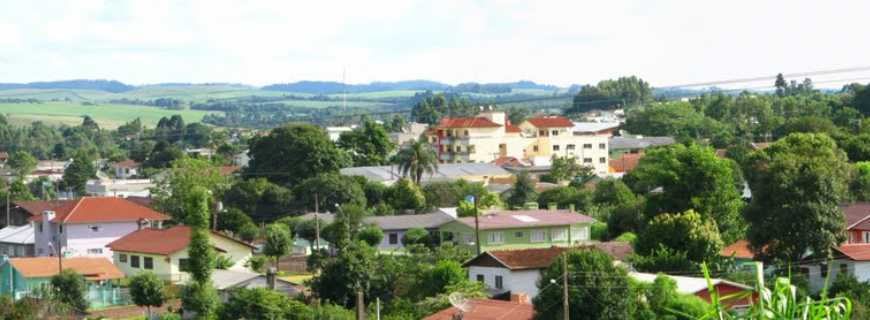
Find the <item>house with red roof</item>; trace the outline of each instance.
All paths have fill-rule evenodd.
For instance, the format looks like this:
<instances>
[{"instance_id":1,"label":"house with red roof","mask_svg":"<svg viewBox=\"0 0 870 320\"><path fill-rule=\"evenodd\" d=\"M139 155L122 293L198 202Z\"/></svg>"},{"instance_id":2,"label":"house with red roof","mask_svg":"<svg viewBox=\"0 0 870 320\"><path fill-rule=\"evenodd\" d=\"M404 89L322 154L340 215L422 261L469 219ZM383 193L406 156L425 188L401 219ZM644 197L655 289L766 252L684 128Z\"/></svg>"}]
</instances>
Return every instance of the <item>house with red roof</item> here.
<instances>
[{"instance_id":1,"label":"house with red roof","mask_svg":"<svg viewBox=\"0 0 870 320\"><path fill-rule=\"evenodd\" d=\"M474 217L462 217L444 224L439 229L442 240L452 242L458 246L475 249L477 237L475 233L476 225L479 230L480 244L483 251L495 249L520 248L544 248L556 245L564 246L585 243L590 240L590 226L595 220L588 216L567 210L520 210L518 211L495 211L481 214L476 222Z\"/></svg>"},{"instance_id":2,"label":"house with red roof","mask_svg":"<svg viewBox=\"0 0 870 320\"><path fill-rule=\"evenodd\" d=\"M125 275L107 259L100 257L80 257L59 259L52 257L38 257L8 258L0 255L0 294L7 294L16 300L28 297L37 297L44 292L44 288L50 287L52 277L56 275L62 270L71 270L85 279L85 299L89 307L101 307L129 303L127 298L121 294L120 281Z\"/></svg>"},{"instance_id":3,"label":"house with red roof","mask_svg":"<svg viewBox=\"0 0 870 320\"><path fill-rule=\"evenodd\" d=\"M122 198L110 197L84 197L74 200L37 202L25 203L29 211L38 211L39 215L33 215L30 219L35 231L34 235L36 256L93 257L112 258L112 251L106 247L107 244L144 227L161 227L162 221L170 219L169 217L152 209Z\"/></svg>"},{"instance_id":4,"label":"house with red roof","mask_svg":"<svg viewBox=\"0 0 870 320\"><path fill-rule=\"evenodd\" d=\"M491 107L472 117L445 117L424 134L431 145L435 146L439 161L443 163L490 163L499 159L512 158L542 166L549 166L549 161L553 156L564 157L575 157L579 163L595 168L599 174L606 174L608 167L608 135L591 134L582 126L575 130L575 123L567 118L559 116L539 116L528 118L518 125L511 123L504 111L493 111Z\"/></svg>"},{"instance_id":5,"label":"house with red roof","mask_svg":"<svg viewBox=\"0 0 870 320\"><path fill-rule=\"evenodd\" d=\"M114 176L120 179L127 179L132 178L138 175L141 164L133 160L127 160L111 163L109 167L113 170Z\"/></svg>"},{"instance_id":6,"label":"house with red roof","mask_svg":"<svg viewBox=\"0 0 870 320\"><path fill-rule=\"evenodd\" d=\"M191 227L180 225L165 229L146 228L132 232L106 245L113 253L112 262L128 276L132 276L145 271L152 272L162 279L175 283L186 281L189 276L187 272L188 248L190 243ZM252 256L254 247L250 244L218 232L211 232L209 238L211 244L218 256L230 263L229 270L246 271L245 265Z\"/></svg>"},{"instance_id":7,"label":"house with red roof","mask_svg":"<svg viewBox=\"0 0 870 320\"><path fill-rule=\"evenodd\" d=\"M534 307L527 300L523 300L519 297L512 297L511 301L488 299L474 299L467 301L461 310L455 306L450 307L423 318L425 320L454 320L458 319L467 320L533 320L535 314Z\"/></svg>"}]
</instances>

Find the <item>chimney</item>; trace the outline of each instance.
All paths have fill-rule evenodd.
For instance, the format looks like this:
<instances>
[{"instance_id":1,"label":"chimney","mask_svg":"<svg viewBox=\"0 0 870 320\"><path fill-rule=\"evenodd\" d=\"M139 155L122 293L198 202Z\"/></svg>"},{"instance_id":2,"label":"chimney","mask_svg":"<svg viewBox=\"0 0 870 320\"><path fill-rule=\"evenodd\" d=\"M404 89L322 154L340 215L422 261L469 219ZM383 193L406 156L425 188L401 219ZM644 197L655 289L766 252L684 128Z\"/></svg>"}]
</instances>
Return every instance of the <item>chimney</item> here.
<instances>
[{"instance_id":1,"label":"chimney","mask_svg":"<svg viewBox=\"0 0 870 320\"><path fill-rule=\"evenodd\" d=\"M529 302L528 296L526 293L522 292L517 292L515 293L511 293L510 297L510 301L514 303L521 304L528 304Z\"/></svg>"},{"instance_id":2,"label":"chimney","mask_svg":"<svg viewBox=\"0 0 870 320\"><path fill-rule=\"evenodd\" d=\"M277 271L275 267L269 267L266 273L266 277L267 283L270 289L275 290L276 286L276 275Z\"/></svg>"}]
</instances>

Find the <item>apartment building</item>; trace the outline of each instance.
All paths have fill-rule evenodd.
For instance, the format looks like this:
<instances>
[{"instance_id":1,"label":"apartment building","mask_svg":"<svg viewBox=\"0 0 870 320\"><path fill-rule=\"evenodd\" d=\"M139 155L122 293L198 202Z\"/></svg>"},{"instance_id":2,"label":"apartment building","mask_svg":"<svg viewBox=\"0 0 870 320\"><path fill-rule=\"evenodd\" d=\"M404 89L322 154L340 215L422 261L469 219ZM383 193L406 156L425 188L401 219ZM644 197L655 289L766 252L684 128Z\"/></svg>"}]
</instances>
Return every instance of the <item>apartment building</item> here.
<instances>
[{"instance_id":1,"label":"apartment building","mask_svg":"<svg viewBox=\"0 0 870 320\"><path fill-rule=\"evenodd\" d=\"M591 133L584 130L575 130L575 124L567 118L556 116L546 116L530 118L517 125L513 125L503 111L486 110L474 117L452 118L444 118L426 133L429 143L435 146L440 162L445 163L488 163L503 157L511 157L528 161L536 165L549 165L549 159L554 155L561 157L574 157L582 164L594 167L597 174L604 174L608 173L608 135Z\"/></svg>"}]
</instances>

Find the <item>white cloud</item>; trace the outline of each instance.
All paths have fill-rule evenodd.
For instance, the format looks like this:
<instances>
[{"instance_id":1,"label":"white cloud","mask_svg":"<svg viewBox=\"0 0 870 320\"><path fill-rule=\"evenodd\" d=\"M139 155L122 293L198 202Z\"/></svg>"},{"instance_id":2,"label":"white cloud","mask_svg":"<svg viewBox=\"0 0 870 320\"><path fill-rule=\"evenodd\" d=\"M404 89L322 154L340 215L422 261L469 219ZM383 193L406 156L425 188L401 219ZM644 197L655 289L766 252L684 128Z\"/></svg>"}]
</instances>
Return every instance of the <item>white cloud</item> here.
<instances>
[{"instance_id":1,"label":"white cloud","mask_svg":"<svg viewBox=\"0 0 870 320\"><path fill-rule=\"evenodd\" d=\"M531 80L562 85L591 82L632 73L661 85L866 65L870 44L863 40L869 3L859 1L828 3L781 1L736 1L717 3L694 1L510 1L248 1L210 0L96 1L16 2L0 5L0 82L79 78L113 78L132 83L229 81L262 84L310 79L339 81L344 67L350 82L386 81L423 78L450 82Z\"/></svg>"}]
</instances>

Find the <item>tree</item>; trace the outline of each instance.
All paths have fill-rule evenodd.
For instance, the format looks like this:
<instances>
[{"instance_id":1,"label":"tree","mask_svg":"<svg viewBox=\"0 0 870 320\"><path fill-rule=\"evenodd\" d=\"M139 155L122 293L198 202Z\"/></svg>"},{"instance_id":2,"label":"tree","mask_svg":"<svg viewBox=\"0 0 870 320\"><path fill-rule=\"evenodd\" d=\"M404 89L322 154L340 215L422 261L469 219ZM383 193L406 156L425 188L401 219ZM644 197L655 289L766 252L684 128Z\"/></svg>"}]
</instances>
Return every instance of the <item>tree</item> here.
<instances>
[{"instance_id":1,"label":"tree","mask_svg":"<svg viewBox=\"0 0 870 320\"><path fill-rule=\"evenodd\" d=\"M422 291L422 296L434 296L438 294L443 293L445 288L467 280L467 276L460 262L448 260L442 260L437 262L435 266L427 270L423 277L420 290Z\"/></svg>"},{"instance_id":2,"label":"tree","mask_svg":"<svg viewBox=\"0 0 870 320\"><path fill-rule=\"evenodd\" d=\"M347 167L351 163L350 158L331 141L322 129L308 124L293 124L273 129L267 136L255 137L249 142L249 153L251 160L245 172L250 177L263 177L274 183L281 185L294 185L306 179L319 174L337 173L340 168Z\"/></svg>"},{"instance_id":3,"label":"tree","mask_svg":"<svg viewBox=\"0 0 870 320\"><path fill-rule=\"evenodd\" d=\"M21 179L30 173L35 169L37 164L37 160L30 153L20 150L13 153L9 158L7 164L13 169L15 174L17 178Z\"/></svg>"},{"instance_id":4,"label":"tree","mask_svg":"<svg viewBox=\"0 0 870 320\"><path fill-rule=\"evenodd\" d=\"M731 160L717 157L712 149L694 144L688 146L677 144L648 151L635 169L622 179L638 193L646 194L658 187L663 188L661 193L648 195L647 212L650 217L666 212L682 212L689 209L696 211L705 219L711 219L716 222L723 235L724 240L730 243L742 237L744 227L739 215L743 203L741 197L742 182L738 172L733 171L734 166Z\"/></svg>"},{"instance_id":5,"label":"tree","mask_svg":"<svg viewBox=\"0 0 870 320\"><path fill-rule=\"evenodd\" d=\"M682 213L674 214L661 214L652 219L638 238L635 247L638 254L643 255L651 255L657 250L663 247L679 252L685 252L688 260L697 263L708 261L718 256L723 244L714 221L702 218L700 214L692 210L688 210Z\"/></svg>"},{"instance_id":6,"label":"tree","mask_svg":"<svg viewBox=\"0 0 870 320\"><path fill-rule=\"evenodd\" d=\"M570 186L566 186L562 187L557 187L542 192L538 195L537 200L539 207L544 208L548 207L551 204L556 204L559 209L567 209L573 206L574 209L578 211L583 211L591 205L591 194L588 190L580 189Z\"/></svg>"},{"instance_id":7,"label":"tree","mask_svg":"<svg viewBox=\"0 0 870 320\"><path fill-rule=\"evenodd\" d=\"M861 134L849 136L842 144L841 147L847 154L849 160L854 162L865 161L870 161L870 133L861 133Z\"/></svg>"},{"instance_id":8,"label":"tree","mask_svg":"<svg viewBox=\"0 0 870 320\"><path fill-rule=\"evenodd\" d=\"M88 308L88 304L85 298L86 288L86 281L84 277L71 269L65 269L60 273L53 276L50 281L54 292L54 298L59 301L72 307L80 311L84 311Z\"/></svg>"},{"instance_id":9,"label":"tree","mask_svg":"<svg viewBox=\"0 0 870 320\"><path fill-rule=\"evenodd\" d=\"M184 202L185 222L191 229L191 236L188 249L188 266L192 281L186 288L182 298L182 305L185 310L194 311L199 319L209 319L214 318L218 304L217 295L210 280L215 261L215 253L209 241L209 233L208 229L210 217L208 208L210 202L208 189L201 186L194 186L190 191L184 194Z\"/></svg>"},{"instance_id":10,"label":"tree","mask_svg":"<svg viewBox=\"0 0 870 320\"><path fill-rule=\"evenodd\" d=\"M296 197L297 207L306 210L313 210L316 208L322 210L330 210L334 209L336 205L352 204L365 207L367 203L366 196L362 188L354 178L341 175L337 173L327 173L306 179L297 184L293 189L294 196ZM315 207L315 199L320 203Z\"/></svg>"},{"instance_id":11,"label":"tree","mask_svg":"<svg viewBox=\"0 0 870 320\"><path fill-rule=\"evenodd\" d=\"M240 180L235 183L224 193L223 200L224 205L230 208L235 208L249 215L254 221L259 222L273 221L277 218L286 214L294 208L294 197L292 191L286 188L270 182L264 178L252 178L254 179Z\"/></svg>"},{"instance_id":12,"label":"tree","mask_svg":"<svg viewBox=\"0 0 870 320\"><path fill-rule=\"evenodd\" d=\"M152 149L148 150L147 155L144 159L143 166L147 168L165 168L170 167L173 162L186 156L184 152L177 146L165 141L160 141L154 144ZM146 148L151 145L143 142L142 147ZM141 158L141 155L134 158L134 159Z\"/></svg>"},{"instance_id":13,"label":"tree","mask_svg":"<svg viewBox=\"0 0 870 320\"><path fill-rule=\"evenodd\" d=\"M390 121L390 122L385 125L385 129L389 132L402 132L407 124L406 118L399 114L395 114Z\"/></svg>"},{"instance_id":14,"label":"tree","mask_svg":"<svg viewBox=\"0 0 870 320\"><path fill-rule=\"evenodd\" d=\"M522 207L526 202L533 201L537 198L537 192L535 188L535 183L527 171L522 171L516 175L516 181L513 186L507 199L507 203L512 207Z\"/></svg>"},{"instance_id":15,"label":"tree","mask_svg":"<svg viewBox=\"0 0 870 320\"><path fill-rule=\"evenodd\" d=\"M596 204L602 206L618 206L635 202L638 198L623 181L618 179L609 178L603 180L596 185L595 190L592 197L592 201Z\"/></svg>"},{"instance_id":16,"label":"tree","mask_svg":"<svg viewBox=\"0 0 870 320\"><path fill-rule=\"evenodd\" d=\"M689 102L674 102L654 103L630 111L627 115L624 129L635 134L639 134L651 136L671 136L683 141L692 140L726 134L728 128L717 120L708 117L697 111Z\"/></svg>"},{"instance_id":17,"label":"tree","mask_svg":"<svg viewBox=\"0 0 870 320\"><path fill-rule=\"evenodd\" d=\"M499 199L497 194L489 192L483 184L478 182L471 182L462 179L453 181L436 181L428 183L423 187L423 192L427 207L435 208L444 207L455 207L469 195L474 197L477 201L478 206L482 208L488 208L499 204Z\"/></svg>"},{"instance_id":18,"label":"tree","mask_svg":"<svg viewBox=\"0 0 870 320\"><path fill-rule=\"evenodd\" d=\"M778 73L776 77L775 84L775 89L776 87L775 93L777 96L782 97L788 95L788 85L784 78L784 77L782 73Z\"/></svg>"},{"instance_id":19,"label":"tree","mask_svg":"<svg viewBox=\"0 0 870 320\"><path fill-rule=\"evenodd\" d=\"M246 214L242 211L236 208L228 208L221 212L220 211L217 221L217 230L222 231L228 231L234 234L239 234L244 226L249 224L253 224L253 220Z\"/></svg>"},{"instance_id":20,"label":"tree","mask_svg":"<svg viewBox=\"0 0 870 320\"><path fill-rule=\"evenodd\" d=\"M402 177L396 184L391 187L388 192L387 201L390 206L395 209L405 211L403 210L419 211L425 208L426 204L426 199L420 187L409 180Z\"/></svg>"},{"instance_id":21,"label":"tree","mask_svg":"<svg viewBox=\"0 0 870 320\"><path fill-rule=\"evenodd\" d=\"M152 307L158 307L162 306L165 300L163 281L159 279L156 275L150 272L143 272L131 277L129 287L131 297L134 303L138 306L144 306L147 308L148 318L153 319Z\"/></svg>"},{"instance_id":22,"label":"tree","mask_svg":"<svg viewBox=\"0 0 870 320\"><path fill-rule=\"evenodd\" d=\"M377 247L382 241L384 237L383 231L379 227L375 225L369 225L360 230L357 236L358 239L363 241L367 244L372 247Z\"/></svg>"},{"instance_id":23,"label":"tree","mask_svg":"<svg viewBox=\"0 0 870 320\"><path fill-rule=\"evenodd\" d=\"M285 227L275 224L267 226L266 233L266 237L263 249L263 254L273 259L274 266L277 270L279 259L289 253L291 249L293 240L292 236Z\"/></svg>"},{"instance_id":24,"label":"tree","mask_svg":"<svg viewBox=\"0 0 870 320\"><path fill-rule=\"evenodd\" d=\"M232 291L226 303L221 307L220 314L220 319L237 319L260 320L285 319L293 320L316 319L314 312L310 307L300 302L291 299L285 295L275 291L264 288L259 288L249 289L244 288Z\"/></svg>"},{"instance_id":25,"label":"tree","mask_svg":"<svg viewBox=\"0 0 870 320\"><path fill-rule=\"evenodd\" d=\"M93 165L91 157L87 155L84 151L80 150L74 157L71 164L65 169L63 177L63 182L67 190L72 192L79 196L85 195L86 191L85 187L88 180L96 177L96 170Z\"/></svg>"},{"instance_id":26,"label":"tree","mask_svg":"<svg viewBox=\"0 0 870 320\"><path fill-rule=\"evenodd\" d=\"M576 320L589 319L629 319L632 312L635 297L631 295L630 281L626 271L622 267L614 265L611 257L605 253L597 250L570 250L561 255L567 255L568 290L570 319ZM561 279L563 274L563 260L561 256L553 260L550 266L542 271L540 280L537 285L540 291L539 295L532 300L536 313L535 319L544 320L559 320L564 318L562 304L554 301L562 301L563 288Z\"/></svg>"},{"instance_id":27,"label":"tree","mask_svg":"<svg viewBox=\"0 0 870 320\"><path fill-rule=\"evenodd\" d=\"M560 157L553 155L551 162L551 169L549 175L551 182L557 183L568 180L573 180L581 171L583 167L578 163L574 157Z\"/></svg>"},{"instance_id":28,"label":"tree","mask_svg":"<svg viewBox=\"0 0 870 320\"><path fill-rule=\"evenodd\" d=\"M404 246L421 245L427 245L430 243L429 236L429 232L422 228L411 228L406 231L402 237L401 241Z\"/></svg>"},{"instance_id":29,"label":"tree","mask_svg":"<svg viewBox=\"0 0 870 320\"><path fill-rule=\"evenodd\" d=\"M833 140L824 135L799 133L787 136L767 148L751 154L745 170L750 187L753 191L752 202L743 215L749 223L748 239L755 250L765 247L770 259L789 262L800 260L809 249L821 257L830 257L832 247L844 242L844 218L838 206L847 193L849 170L845 154L837 148Z\"/></svg>"},{"instance_id":30,"label":"tree","mask_svg":"<svg viewBox=\"0 0 870 320\"><path fill-rule=\"evenodd\" d=\"M353 306L364 307L364 305L358 305L358 293L367 291L376 272L378 263L375 257L375 249L360 241L352 241L341 249L335 257L325 259L322 264L321 273L311 280L311 290L318 298L348 307Z\"/></svg>"},{"instance_id":31,"label":"tree","mask_svg":"<svg viewBox=\"0 0 870 320\"><path fill-rule=\"evenodd\" d=\"M396 147L384 127L372 121L367 120L360 127L348 132L342 133L337 141L337 145L350 153L354 166L375 166L387 164L387 157Z\"/></svg>"},{"instance_id":32,"label":"tree","mask_svg":"<svg viewBox=\"0 0 870 320\"><path fill-rule=\"evenodd\" d=\"M183 138L183 142L187 145L194 148L200 148L208 146L211 142L212 131L211 127L205 125L205 124L195 122L187 125L185 129L185 134Z\"/></svg>"},{"instance_id":33,"label":"tree","mask_svg":"<svg viewBox=\"0 0 870 320\"><path fill-rule=\"evenodd\" d=\"M425 173L431 175L437 171L438 163L437 156L433 148L423 141L417 140L412 142L404 148L400 150L397 155L398 167L399 171L406 177L410 177L415 183L419 185Z\"/></svg>"},{"instance_id":34,"label":"tree","mask_svg":"<svg viewBox=\"0 0 870 320\"><path fill-rule=\"evenodd\" d=\"M220 176L218 168L207 160L184 157L173 162L166 178L158 181L157 186L151 189L155 207L160 211L168 213L175 221L185 222L189 213L185 208L187 198L196 187L204 188L206 192L210 192L209 201L220 198L226 188L226 180ZM208 207L212 207L212 202Z\"/></svg>"},{"instance_id":35,"label":"tree","mask_svg":"<svg viewBox=\"0 0 870 320\"><path fill-rule=\"evenodd\" d=\"M855 175L850 184L850 188L853 196L860 201L870 201L870 162L866 161L862 161L854 164Z\"/></svg>"}]
</instances>

